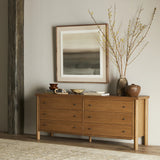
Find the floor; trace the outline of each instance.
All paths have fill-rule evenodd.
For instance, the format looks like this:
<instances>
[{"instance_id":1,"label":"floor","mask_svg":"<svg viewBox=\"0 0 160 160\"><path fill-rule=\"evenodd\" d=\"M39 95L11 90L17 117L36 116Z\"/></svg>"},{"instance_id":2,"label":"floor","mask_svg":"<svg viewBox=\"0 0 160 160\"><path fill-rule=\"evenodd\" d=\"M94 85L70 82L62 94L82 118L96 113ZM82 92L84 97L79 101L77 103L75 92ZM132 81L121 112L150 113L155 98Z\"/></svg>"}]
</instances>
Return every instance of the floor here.
<instances>
[{"instance_id":1,"label":"floor","mask_svg":"<svg viewBox=\"0 0 160 160\"><path fill-rule=\"evenodd\" d=\"M89 143L88 140L84 139L68 138L45 136L41 136L41 140L40 141L44 143L57 144L69 145L76 146L91 148L104 149L108 150L121 151L127 152L138 153L154 155L159 155L160 157L160 146L147 146L139 145L139 149L138 151L134 151L133 146L133 144L124 143L118 142L105 141L97 140L93 140L92 143ZM34 135L10 135L6 133L0 133L0 138L11 139L13 139L25 141L31 141L36 142L36 136Z\"/></svg>"}]
</instances>

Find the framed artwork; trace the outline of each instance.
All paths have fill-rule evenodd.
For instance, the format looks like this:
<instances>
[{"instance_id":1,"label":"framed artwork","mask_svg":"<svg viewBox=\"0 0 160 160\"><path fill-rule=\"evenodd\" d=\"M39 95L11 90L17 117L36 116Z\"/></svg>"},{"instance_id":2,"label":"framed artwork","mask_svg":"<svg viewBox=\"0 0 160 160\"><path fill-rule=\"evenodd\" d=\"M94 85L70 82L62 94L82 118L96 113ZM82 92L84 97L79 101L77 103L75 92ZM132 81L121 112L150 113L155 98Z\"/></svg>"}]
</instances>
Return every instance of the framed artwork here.
<instances>
[{"instance_id":1,"label":"framed artwork","mask_svg":"<svg viewBox=\"0 0 160 160\"><path fill-rule=\"evenodd\" d=\"M91 25L69 26L57 26L56 29L56 34L57 64L57 82L74 82L95 83L108 83L109 76L108 61L109 61L108 50L106 43L104 43L104 36L102 32L107 36L108 28L107 30L108 26L107 24L98 24L98 25L101 29L101 33L96 25Z\"/></svg>"}]
</instances>

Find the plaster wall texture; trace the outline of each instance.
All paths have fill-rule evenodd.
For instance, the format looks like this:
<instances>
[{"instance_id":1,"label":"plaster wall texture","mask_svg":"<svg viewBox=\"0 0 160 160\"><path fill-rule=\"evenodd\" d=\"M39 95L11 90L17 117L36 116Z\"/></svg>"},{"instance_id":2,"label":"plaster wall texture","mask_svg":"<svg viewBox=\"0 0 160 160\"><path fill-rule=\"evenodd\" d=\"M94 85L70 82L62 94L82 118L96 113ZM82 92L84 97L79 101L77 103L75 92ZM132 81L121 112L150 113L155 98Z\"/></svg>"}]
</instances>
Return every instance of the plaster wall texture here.
<instances>
[{"instance_id":1,"label":"plaster wall texture","mask_svg":"<svg viewBox=\"0 0 160 160\"><path fill-rule=\"evenodd\" d=\"M144 9L143 12L142 21L148 22L151 16L154 7L157 7L156 15L147 38L149 43L142 53L133 64L128 67L127 73L127 77L129 84L135 83L141 86L141 95L150 95L149 106L149 145L160 145L160 129L159 125L160 119L159 112L160 114L160 103L159 98L160 84L159 86L160 78L160 44L159 46L160 38L160 0L87 0L25 0L25 9L24 42L24 63L25 105L25 133L35 133L36 125L36 100L35 93L42 89L48 89L49 83L55 81L55 50L56 46L55 37L55 27L61 25L94 24L88 13L88 8L95 12L95 17L98 23L108 23L107 14L107 9L115 4L117 8L117 19L120 25L122 23L122 31L124 31L128 24L128 19L134 17L137 10L142 5ZM110 61L109 67L110 69L110 78L109 76L110 83L108 84L67 83L60 83L58 86L65 89L74 88L84 88L88 90L105 90L111 93L115 93L116 82L119 77L118 73L115 67Z\"/></svg>"}]
</instances>

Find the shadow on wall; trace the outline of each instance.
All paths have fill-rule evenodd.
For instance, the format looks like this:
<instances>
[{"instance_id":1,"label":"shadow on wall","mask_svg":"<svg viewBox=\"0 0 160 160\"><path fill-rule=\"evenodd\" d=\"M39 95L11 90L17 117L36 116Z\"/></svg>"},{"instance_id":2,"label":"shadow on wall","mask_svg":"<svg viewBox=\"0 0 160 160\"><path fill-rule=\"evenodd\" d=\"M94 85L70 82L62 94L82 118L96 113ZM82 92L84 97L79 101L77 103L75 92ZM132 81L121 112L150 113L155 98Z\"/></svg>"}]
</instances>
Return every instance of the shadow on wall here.
<instances>
[{"instance_id":1,"label":"shadow on wall","mask_svg":"<svg viewBox=\"0 0 160 160\"><path fill-rule=\"evenodd\" d=\"M110 79L110 81L108 85L108 91L110 94L111 95L116 95L116 90L117 78L113 77Z\"/></svg>"},{"instance_id":2,"label":"shadow on wall","mask_svg":"<svg viewBox=\"0 0 160 160\"><path fill-rule=\"evenodd\" d=\"M30 96L25 97L24 102L24 133L27 134L36 134L36 93L38 93L46 91L46 88L38 87L37 88L37 89L32 90L29 95Z\"/></svg>"},{"instance_id":3,"label":"shadow on wall","mask_svg":"<svg viewBox=\"0 0 160 160\"><path fill-rule=\"evenodd\" d=\"M53 51L53 70L54 82L56 82L56 27L52 27L52 39L53 49L52 53Z\"/></svg>"}]
</instances>

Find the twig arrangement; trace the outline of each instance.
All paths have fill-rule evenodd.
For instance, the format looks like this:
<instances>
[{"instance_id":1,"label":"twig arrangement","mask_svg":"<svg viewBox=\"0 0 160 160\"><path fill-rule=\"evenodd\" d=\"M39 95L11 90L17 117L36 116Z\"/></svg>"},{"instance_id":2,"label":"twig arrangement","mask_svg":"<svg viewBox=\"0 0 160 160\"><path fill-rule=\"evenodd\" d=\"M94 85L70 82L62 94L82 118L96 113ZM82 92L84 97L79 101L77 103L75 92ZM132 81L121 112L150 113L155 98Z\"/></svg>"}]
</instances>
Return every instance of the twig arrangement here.
<instances>
[{"instance_id":1,"label":"twig arrangement","mask_svg":"<svg viewBox=\"0 0 160 160\"><path fill-rule=\"evenodd\" d=\"M109 40L109 35L104 34L100 27L97 23L93 15L93 12L89 11L89 13L94 22L97 26L99 30L103 37L103 42L100 43L104 43L108 46L109 46L111 58L113 62L117 67L119 73L122 78L122 76L126 77L126 73L128 65L130 65L140 54L149 42L145 42L145 39L150 29L151 25L153 21L156 10L156 8L154 8L151 18L151 19L147 25L142 23L140 18L143 10L142 8L139 9L136 14L136 18L130 19L128 24L127 31L124 35L120 36L120 26L117 30L116 21L116 10L115 6L113 11L112 8L108 9L108 18L109 30L111 37Z\"/></svg>"}]
</instances>

